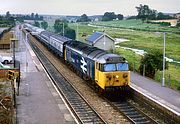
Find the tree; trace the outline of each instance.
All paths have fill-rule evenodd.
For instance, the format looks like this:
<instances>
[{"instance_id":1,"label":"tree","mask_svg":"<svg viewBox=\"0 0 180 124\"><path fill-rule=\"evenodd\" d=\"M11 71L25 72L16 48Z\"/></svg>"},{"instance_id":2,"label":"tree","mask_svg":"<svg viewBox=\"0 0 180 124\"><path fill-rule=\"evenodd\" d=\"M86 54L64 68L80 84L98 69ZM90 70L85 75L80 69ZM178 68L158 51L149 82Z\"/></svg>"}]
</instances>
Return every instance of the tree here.
<instances>
[{"instance_id":1,"label":"tree","mask_svg":"<svg viewBox=\"0 0 180 124\"><path fill-rule=\"evenodd\" d=\"M36 12L35 19L35 20L39 20L39 16Z\"/></svg>"},{"instance_id":2,"label":"tree","mask_svg":"<svg viewBox=\"0 0 180 124\"><path fill-rule=\"evenodd\" d=\"M76 33L74 29L70 29L68 26L65 30L65 37L67 37L74 40L76 39Z\"/></svg>"},{"instance_id":3,"label":"tree","mask_svg":"<svg viewBox=\"0 0 180 124\"><path fill-rule=\"evenodd\" d=\"M176 27L180 27L180 22L178 22L176 26Z\"/></svg>"},{"instance_id":4,"label":"tree","mask_svg":"<svg viewBox=\"0 0 180 124\"><path fill-rule=\"evenodd\" d=\"M114 12L108 12L104 13L104 14L102 18L102 21L113 21L111 20L116 19L116 16Z\"/></svg>"},{"instance_id":5,"label":"tree","mask_svg":"<svg viewBox=\"0 0 180 124\"><path fill-rule=\"evenodd\" d=\"M139 7L136 7L138 13L137 18L142 19L142 21L146 21L145 20L147 21L149 19L155 19L156 17L157 11L155 10L151 10L148 5L143 5L141 3Z\"/></svg>"},{"instance_id":6,"label":"tree","mask_svg":"<svg viewBox=\"0 0 180 124\"><path fill-rule=\"evenodd\" d=\"M11 16L9 10L8 12L7 10L6 15L5 17L8 18Z\"/></svg>"},{"instance_id":7,"label":"tree","mask_svg":"<svg viewBox=\"0 0 180 124\"><path fill-rule=\"evenodd\" d=\"M102 21L111 21L117 18L120 20L124 19L123 18L123 15L121 14L117 14L117 15L113 12L105 12L102 18Z\"/></svg>"},{"instance_id":8,"label":"tree","mask_svg":"<svg viewBox=\"0 0 180 124\"><path fill-rule=\"evenodd\" d=\"M150 16L149 14L148 19L152 19L150 20L156 19L157 15L157 10L151 10L150 12Z\"/></svg>"},{"instance_id":9,"label":"tree","mask_svg":"<svg viewBox=\"0 0 180 124\"><path fill-rule=\"evenodd\" d=\"M117 14L118 21L119 20L123 20L123 15L121 14Z\"/></svg>"},{"instance_id":10,"label":"tree","mask_svg":"<svg viewBox=\"0 0 180 124\"><path fill-rule=\"evenodd\" d=\"M31 13L31 18L32 20L36 17L34 17L34 13Z\"/></svg>"},{"instance_id":11,"label":"tree","mask_svg":"<svg viewBox=\"0 0 180 124\"><path fill-rule=\"evenodd\" d=\"M55 19L54 28L56 33L60 33L62 36L63 32L63 27L64 25L64 29L68 27L68 24L66 20L61 20L57 19L56 21Z\"/></svg>"},{"instance_id":12,"label":"tree","mask_svg":"<svg viewBox=\"0 0 180 124\"><path fill-rule=\"evenodd\" d=\"M45 21L43 21L41 22L41 26L43 29L47 29L48 25L49 24Z\"/></svg>"},{"instance_id":13,"label":"tree","mask_svg":"<svg viewBox=\"0 0 180 124\"><path fill-rule=\"evenodd\" d=\"M141 74L143 74L143 69L145 66L145 75L151 78L154 78L155 77L155 73L159 70L162 71L163 67L162 66L163 60L163 56L162 52L158 51L154 50L156 51L151 51L150 53L143 55L145 56L141 59L141 63L139 69ZM168 69L168 64L166 61L165 69Z\"/></svg>"},{"instance_id":14,"label":"tree","mask_svg":"<svg viewBox=\"0 0 180 124\"><path fill-rule=\"evenodd\" d=\"M82 14L84 15L81 15L80 19L77 20L77 22L87 22L91 21L86 14Z\"/></svg>"},{"instance_id":15,"label":"tree","mask_svg":"<svg viewBox=\"0 0 180 124\"><path fill-rule=\"evenodd\" d=\"M37 21L36 20L34 26L39 27L40 27L40 23Z\"/></svg>"},{"instance_id":16,"label":"tree","mask_svg":"<svg viewBox=\"0 0 180 124\"><path fill-rule=\"evenodd\" d=\"M43 20L43 16L40 16L39 20Z\"/></svg>"},{"instance_id":17,"label":"tree","mask_svg":"<svg viewBox=\"0 0 180 124\"><path fill-rule=\"evenodd\" d=\"M159 20L164 19L172 19L174 18L168 15L165 15L161 12L159 12L157 16L158 21Z\"/></svg>"}]
</instances>

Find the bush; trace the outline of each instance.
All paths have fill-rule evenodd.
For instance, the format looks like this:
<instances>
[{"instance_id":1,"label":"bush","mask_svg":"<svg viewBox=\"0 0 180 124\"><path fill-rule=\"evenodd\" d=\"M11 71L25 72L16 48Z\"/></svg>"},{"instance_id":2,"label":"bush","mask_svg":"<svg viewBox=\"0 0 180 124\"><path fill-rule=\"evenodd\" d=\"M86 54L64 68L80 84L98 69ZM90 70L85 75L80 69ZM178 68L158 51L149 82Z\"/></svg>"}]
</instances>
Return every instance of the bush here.
<instances>
[{"instance_id":1,"label":"bush","mask_svg":"<svg viewBox=\"0 0 180 124\"><path fill-rule=\"evenodd\" d=\"M171 25L170 22L159 22L147 21L147 23L154 24L160 24L162 26L170 26Z\"/></svg>"},{"instance_id":2,"label":"bush","mask_svg":"<svg viewBox=\"0 0 180 124\"><path fill-rule=\"evenodd\" d=\"M163 69L162 64L163 59L162 61L163 56L162 52L158 50L153 50L155 51L150 51L149 53L145 54L143 58L141 59L141 63L139 69L140 73L143 74L143 69L145 66L145 75L153 79L154 79L155 75L155 73L159 70L161 71ZM165 69L168 69L168 64L166 61L165 65Z\"/></svg>"},{"instance_id":3,"label":"bush","mask_svg":"<svg viewBox=\"0 0 180 124\"><path fill-rule=\"evenodd\" d=\"M180 91L180 86L178 86L177 90Z\"/></svg>"},{"instance_id":4,"label":"bush","mask_svg":"<svg viewBox=\"0 0 180 124\"><path fill-rule=\"evenodd\" d=\"M177 23L176 27L180 27L180 23Z\"/></svg>"},{"instance_id":5,"label":"bush","mask_svg":"<svg viewBox=\"0 0 180 124\"><path fill-rule=\"evenodd\" d=\"M168 22L161 22L160 25L163 26L169 26L172 25Z\"/></svg>"}]
</instances>

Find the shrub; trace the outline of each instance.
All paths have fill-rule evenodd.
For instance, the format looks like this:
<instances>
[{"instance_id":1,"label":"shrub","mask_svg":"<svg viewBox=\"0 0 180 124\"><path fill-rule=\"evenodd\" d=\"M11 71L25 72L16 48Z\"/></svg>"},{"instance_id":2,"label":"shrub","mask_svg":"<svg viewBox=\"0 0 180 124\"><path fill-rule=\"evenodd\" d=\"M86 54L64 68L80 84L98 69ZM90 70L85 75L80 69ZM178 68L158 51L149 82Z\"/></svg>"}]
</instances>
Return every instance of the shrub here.
<instances>
[{"instance_id":1,"label":"shrub","mask_svg":"<svg viewBox=\"0 0 180 124\"><path fill-rule=\"evenodd\" d=\"M170 22L161 22L160 25L163 26L170 26L171 25Z\"/></svg>"},{"instance_id":2,"label":"shrub","mask_svg":"<svg viewBox=\"0 0 180 124\"><path fill-rule=\"evenodd\" d=\"M160 24L162 26L170 26L171 25L170 22L159 22L147 21L147 23L154 24Z\"/></svg>"},{"instance_id":3,"label":"shrub","mask_svg":"<svg viewBox=\"0 0 180 124\"><path fill-rule=\"evenodd\" d=\"M176 27L180 27L180 22L178 23L177 23Z\"/></svg>"}]
</instances>

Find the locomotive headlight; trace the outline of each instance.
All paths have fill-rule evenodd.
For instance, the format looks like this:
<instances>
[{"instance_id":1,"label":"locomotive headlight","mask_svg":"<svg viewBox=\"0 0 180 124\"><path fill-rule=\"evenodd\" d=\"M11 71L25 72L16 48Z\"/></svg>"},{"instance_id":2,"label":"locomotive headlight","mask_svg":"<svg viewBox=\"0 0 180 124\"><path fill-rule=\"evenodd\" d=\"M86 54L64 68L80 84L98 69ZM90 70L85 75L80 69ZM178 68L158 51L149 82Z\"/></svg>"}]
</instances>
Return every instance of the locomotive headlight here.
<instances>
[{"instance_id":1,"label":"locomotive headlight","mask_svg":"<svg viewBox=\"0 0 180 124\"><path fill-rule=\"evenodd\" d=\"M106 78L109 78L109 75L106 75Z\"/></svg>"},{"instance_id":2,"label":"locomotive headlight","mask_svg":"<svg viewBox=\"0 0 180 124\"><path fill-rule=\"evenodd\" d=\"M119 78L118 74L117 76L116 74L116 78Z\"/></svg>"},{"instance_id":3,"label":"locomotive headlight","mask_svg":"<svg viewBox=\"0 0 180 124\"><path fill-rule=\"evenodd\" d=\"M123 75L123 78L127 78L128 76L127 72L126 74L125 72Z\"/></svg>"}]
</instances>

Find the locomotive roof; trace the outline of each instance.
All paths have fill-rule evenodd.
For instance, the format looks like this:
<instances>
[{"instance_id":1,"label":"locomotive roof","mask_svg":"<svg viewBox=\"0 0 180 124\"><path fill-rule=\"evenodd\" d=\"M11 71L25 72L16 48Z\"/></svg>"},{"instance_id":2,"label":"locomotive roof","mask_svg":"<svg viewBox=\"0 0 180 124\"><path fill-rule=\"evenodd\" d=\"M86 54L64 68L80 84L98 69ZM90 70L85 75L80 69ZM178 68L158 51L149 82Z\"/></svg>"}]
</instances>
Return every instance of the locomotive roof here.
<instances>
[{"instance_id":1,"label":"locomotive roof","mask_svg":"<svg viewBox=\"0 0 180 124\"><path fill-rule=\"evenodd\" d=\"M106 54L105 54L96 59L97 62L98 60L98 62L103 64L104 63L112 63L125 62L125 58L118 55L116 54L108 53Z\"/></svg>"},{"instance_id":2,"label":"locomotive roof","mask_svg":"<svg viewBox=\"0 0 180 124\"><path fill-rule=\"evenodd\" d=\"M124 61L124 58L120 56L115 54L109 53L108 52L103 50L96 47L91 46L87 44L77 41L72 41L74 42L68 42L67 45L72 49L81 54L85 57L90 58L92 60L96 61L100 63L110 63Z\"/></svg>"},{"instance_id":3,"label":"locomotive roof","mask_svg":"<svg viewBox=\"0 0 180 124\"><path fill-rule=\"evenodd\" d=\"M48 36L49 37L53 35L53 33L48 31L42 31L41 34L42 35Z\"/></svg>"},{"instance_id":4,"label":"locomotive roof","mask_svg":"<svg viewBox=\"0 0 180 124\"><path fill-rule=\"evenodd\" d=\"M47 36L47 37L56 39L57 41L64 42L72 40L72 39L62 36L58 35L48 31L42 31L41 34Z\"/></svg>"}]
</instances>

